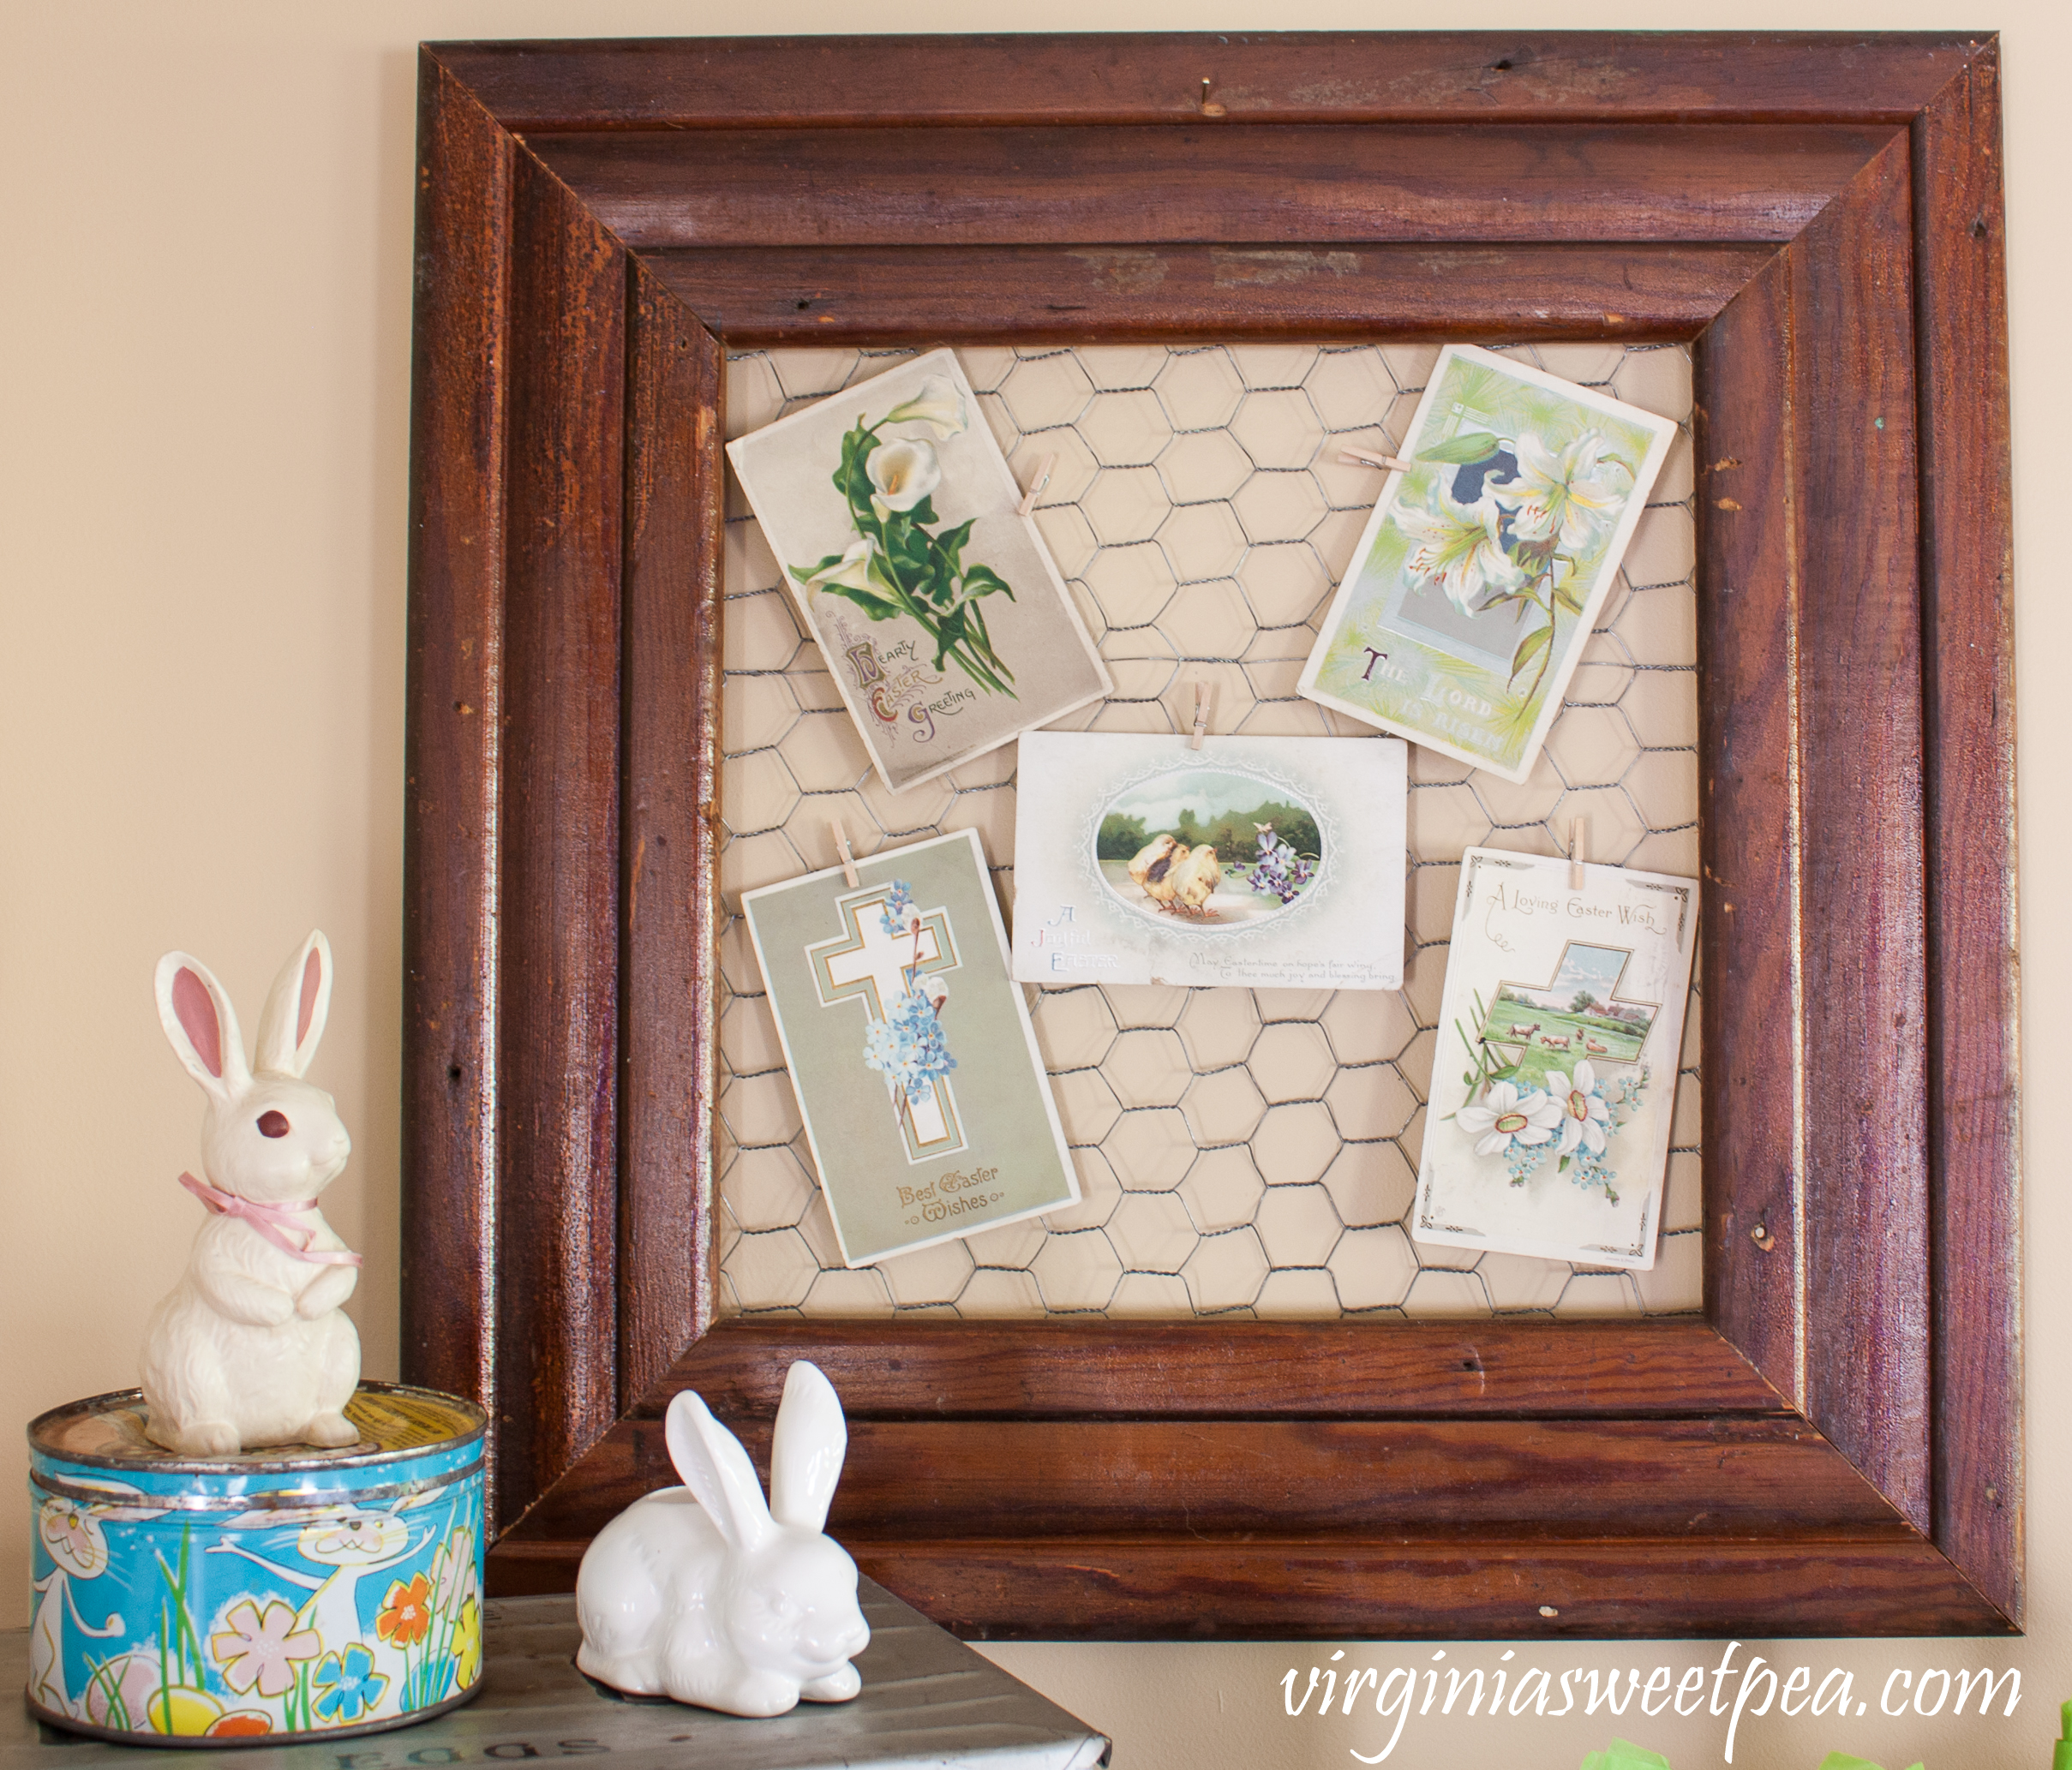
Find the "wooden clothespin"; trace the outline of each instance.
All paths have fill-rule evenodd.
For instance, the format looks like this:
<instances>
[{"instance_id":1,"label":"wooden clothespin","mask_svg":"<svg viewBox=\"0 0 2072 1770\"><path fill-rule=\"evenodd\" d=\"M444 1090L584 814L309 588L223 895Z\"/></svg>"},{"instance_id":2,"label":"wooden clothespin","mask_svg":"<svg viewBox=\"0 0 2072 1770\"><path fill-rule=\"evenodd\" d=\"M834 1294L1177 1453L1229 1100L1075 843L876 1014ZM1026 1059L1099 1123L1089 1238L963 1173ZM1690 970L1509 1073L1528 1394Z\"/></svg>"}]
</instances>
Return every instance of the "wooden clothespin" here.
<instances>
[{"instance_id":1,"label":"wooden clothespin","mask_svg":"<svg viewBox=\"0 0 2072 1770\"><path fill-rule=\"evenodd\" d=\"M1413 470L1419 463L1412 461L1350 445L1344 445L1341 450L1340 461L1350 463L1374 465L1389 470L1406 472Z\"/></svg>"},{"instance_id":2,"label":"wooden clothespin","mask_svg":"<svg viewBox=\"0 0 2072 1770\"><path fill-rule=\"evenodd\" d=\"M829 823L836 852L844 874L846 884L852 888L858 887L859 881L849 840L842 820L838 817L829 817Z\"/></svg>"},{"instance_id":3,"label":"wooden clothespin","mask_svg":"<svg viewBox=\"0 0 2072 1770\"><path fill-rule=\"evenodd\" d=\"M1057 458L1055 454L1047 454L1039 460L1033 478L1017 507L1017 514L1027 517L1032 513L1037 499L1045 488L1051 478Z\"/></svg>"},{"instance_id":4,"label":"wooden clothespin","mask_svg":"<svg viewBox=\"0 0 2072 1770\"><path fill-rule=\"evenodd\" d=\"M1213 687L1207 680L1197 679L1195 684L1195 708L1190 748L1196 750L1202 749L1208 726Z\"/></svg>"},{"instance_id":5,"label":"wooden clothespin","mask_svg":"<svg viewBox=\"0 0 2072 1770\"><path fill-rule=\"evenodd\" d=\"M1584 870L1588 861L1588 818L1579 816L1572 819L1569 857L1569 870L1568 888L1574 892L1583 889L1584 885Z\"/></svg>"}]
</instances>

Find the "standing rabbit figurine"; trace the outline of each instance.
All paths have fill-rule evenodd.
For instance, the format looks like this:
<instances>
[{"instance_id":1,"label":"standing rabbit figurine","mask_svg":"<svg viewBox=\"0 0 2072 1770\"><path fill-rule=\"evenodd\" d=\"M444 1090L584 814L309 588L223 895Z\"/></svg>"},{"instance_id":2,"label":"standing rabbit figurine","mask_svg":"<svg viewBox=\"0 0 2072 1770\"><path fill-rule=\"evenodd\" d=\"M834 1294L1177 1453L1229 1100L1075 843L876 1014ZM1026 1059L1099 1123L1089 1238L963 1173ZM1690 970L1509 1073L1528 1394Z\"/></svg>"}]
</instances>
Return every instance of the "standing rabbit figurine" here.
<instances>
[{"instance_id":1,"label":"standing rabbit figurine","mask_svg":"<svg viewBox=\"0 0 2072 1770\"><path fill-rule=\"evenodd\" d=\"M347 1251L316 1210L316 1197L344 1168L351 1146L330 1095L302 1079L324 1031L332 981L332 954L322 932L313 932L273 983L260 1021L256 1064L249 1068L233 1008L219 984L199 960L174 951L158 965L155 990L161 1021L177 1054L208 1096L202 1134L204 1181L179 1176L210 1211L195 1237L185 1276L148 1319L141 1362L150 1438L179 1456L215 1458L258 1446L297 1444L342 1448L360 1437L343 1413L358 1383L360 1352L356 1329L339 1307L355 1288L361 1256Z\"/></svg>"},{"instance_id":2,"label":"standing rabbit figurine","mask_svg":"<svg viewBox=\"0 0 2072 1770\"><path fill-rule=\"evenodd\" d=\"M746 1452L692 1391L680 1393L668 1409L665 1438L683 1486L647 1494L614 1519L593 1540L581 1564L576 1594L583 1639L577 1665L590 1677L627 1694L654 1695L740 1715L767 1716L789 1712L799 1701L845 1701L859 1694L862 1678L850 1661L871 1639L857 1600L857 1568L845 1550L821 1533L847 1449L846 1425L836 1391L818 1368L803 1360L790 1366L776 1424L768 1506Z\"/></svg>"}]
</instances>

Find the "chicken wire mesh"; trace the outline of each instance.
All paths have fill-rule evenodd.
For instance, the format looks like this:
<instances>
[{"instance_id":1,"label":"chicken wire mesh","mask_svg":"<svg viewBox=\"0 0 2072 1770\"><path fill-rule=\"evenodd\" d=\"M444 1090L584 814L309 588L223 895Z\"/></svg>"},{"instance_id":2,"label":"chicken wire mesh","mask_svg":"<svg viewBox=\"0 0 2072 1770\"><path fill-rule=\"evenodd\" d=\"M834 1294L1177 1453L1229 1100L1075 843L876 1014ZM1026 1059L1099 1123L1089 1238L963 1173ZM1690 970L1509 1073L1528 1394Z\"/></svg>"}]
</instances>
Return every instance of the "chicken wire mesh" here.
<instances>
[{"instance_id":1,"label":"chicken wire mesh","mask_svg":"<svg viewBox=\"0 0 2072 1770\"><path fill-rule=\"evenodd\" d=\"M1316 1317L1679 1313L1701 1304L1698 1020L1694 1000L1678 1074L1661 1252L1652 1272L1635 1273L1412 1243L1403 1227L1412 1201L1461 852L1471 845L1560 852L1573 817L1588 816L1592 858L1691 876L1697 873L1696 640L1688 351L1678 347L1576 344L1516 349L1519 359L1677 420L1682 428L1530 779L1517 786L1415 745L1410 750L1408 957L1400 993L1079 985L1027 991L1083 1193L1079 1206L853 1271L843 1269L738 901L740 893L833 863L829 817L841 817L859 856L967 827L978 829L1012 919L1015 746L894 797L883 789L737 487L728 484L722 722L722 1309L731 1313ZM982 412L1025 485L1045 455L1057 459L1035 516L1116 683L1113 696L1058 727L1177 733L1190 726L1195 680L1214 684L1217 731L1349 736L1371 729L1296 697L1295 681L1382 481L1378 470L1339 460L1345 444L1389 452L1399 443L1437 353L1434 346L1205 346L961 350ZM740 353L728 361L728 434L741 434L886 368L911 352L819 350Z\"/></svg>"}]
</instances>

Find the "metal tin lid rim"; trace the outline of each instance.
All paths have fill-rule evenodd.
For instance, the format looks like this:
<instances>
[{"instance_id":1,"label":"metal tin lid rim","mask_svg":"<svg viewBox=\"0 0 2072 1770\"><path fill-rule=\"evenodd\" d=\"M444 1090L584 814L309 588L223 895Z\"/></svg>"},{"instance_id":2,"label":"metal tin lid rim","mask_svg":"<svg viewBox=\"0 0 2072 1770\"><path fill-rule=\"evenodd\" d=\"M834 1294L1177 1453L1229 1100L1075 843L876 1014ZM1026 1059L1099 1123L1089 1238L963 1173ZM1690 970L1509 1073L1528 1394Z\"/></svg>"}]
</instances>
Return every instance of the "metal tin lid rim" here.
<instances>
[{"instance_id":1,"label":"metal tin lid rim","mask_svg":"<svg viewBox=\"0 0 2072 1770\"><path fill-rule=\"evenodd\" d=\"M32 1466L29 1474L30 1485L50 1495L92 1506L135 1508L141 1500L153 1512L277 1513L283 1526L291 1522L296 1515L343 1509L363 1510L385 1500L416 1494L427 1494L482 1474L485 1461L479 1456L468 1465L419 1480L368 1487L293 1490L269 1489L245 1494L213 1495L111 1492L106 1488L75 1484Z\"/></svg>"},{"instance_id":2,"label":"metal tin lid rim","mask_svg":"<svg viewBox=\"0 0 2072 1770\"><path fill-rule=\"evenodd\" d=\"M260 1468L282 1470L347 1470L419 1459L434 1450L447 1450L480 1441L485 1437L488 1416L479 1406L467 1398L417 1386L367 1379L357 1389L384 1396L417 1396L451 1404L473 1419L469 1429L431 1444L347 1455L331 1453L276 1459L260 1465L240 1459L166 1456L151 1459L147 1466L157 1472L231 1477ZM32 1455L58 1460L66 1464L120 1472L139 1468L140 1460L59 1449L42 1440L46 1429L60 1420L104 1408L142 1402L142 1390L134 1388L82 1398L48 1410L31 1420L26 1432Z\"/></svg>"}]
</instances>

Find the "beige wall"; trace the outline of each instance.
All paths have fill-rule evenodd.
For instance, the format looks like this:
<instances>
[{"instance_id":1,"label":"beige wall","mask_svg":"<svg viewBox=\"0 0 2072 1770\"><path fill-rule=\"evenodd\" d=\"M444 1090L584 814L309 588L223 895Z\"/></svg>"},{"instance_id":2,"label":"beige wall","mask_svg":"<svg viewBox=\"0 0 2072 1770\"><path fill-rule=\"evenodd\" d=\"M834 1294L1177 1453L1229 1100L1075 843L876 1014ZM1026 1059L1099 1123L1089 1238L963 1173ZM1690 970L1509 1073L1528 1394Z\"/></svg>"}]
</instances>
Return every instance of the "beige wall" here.
<instances>
[{"instance_id":1,"label":"beige wall","mask_svg":"<svg viewBox=\"0 0 2072 1770\"><path fill-rule=\"evenodd\" d=\"M316 1078L336 1091L358 1151L326 1210L369 1263L356 1309L372 1375L394 1372L404 565L414 43L423 38L720 32L746 15L704 0L419 0L0 1L0 148L8 225L0 265L0 1494L21 1492L21 1422L58 1401L130 1384L143 1316L177 1270L195 1213L173 1178L193 1157L198 1097L164 1048L148 1001L156 955L184 944L217 967L249 1020L274 969L312 924L328 930L340 961L336 1004ZM1999 27L2005 32L2029 1001L2051 1005L2072 990L2072 948L2047 879L2072 859L2049 734L2072 629L2065 611L2063 416L2072 399L2055 312L2072 277L2064 220L2062 69L2072 57L2072 8L2017 0L1977 21L1922 0L1765 0L1670 9L1616 0L1429 7L1063 0L1016 15L919 0L892 12L777 0L752 14L759 30L1321 27ZM2031 1119L2030 1635L2020 1643L1782 1643L1784 1662L1851 1667L1872 1711L1864 1720L1746 1723L1736 1763L1810 1767L1829 1746L1937 1770L2047 1763L2057 1698L2072 1694L2072 1521L2062 1502L2072 1364L2051 1354L2072 1338L2072 1219L2051 1077ZM1331 1646L1015 1647L1000 1659L1118 1737L1127 1767L1346 1765L1386 1743L1373 1719L1286 1719L1277 1680L1329 1654ZM1723 1721L1411 1721L1391 1764L1567 1766L1620 1731L1688 1766L1720 1761ZM2021 1666L2026 1698L2012 1721L1886 1721L1876 1713L1887 1666ZM1711 1663L1717 1650L1696 1643L1518 1658L1519 1665ZM0 1498L0 1593L27 1591L26 1509ZM1350 1647L1340 1666L1428 1662L1430 1650ZM2053 1045L2046 1015L2029 1026L2039 1073ZM1495 1667L1501 1643L1450 1655Z\"/></svg>"}]
</instances>

